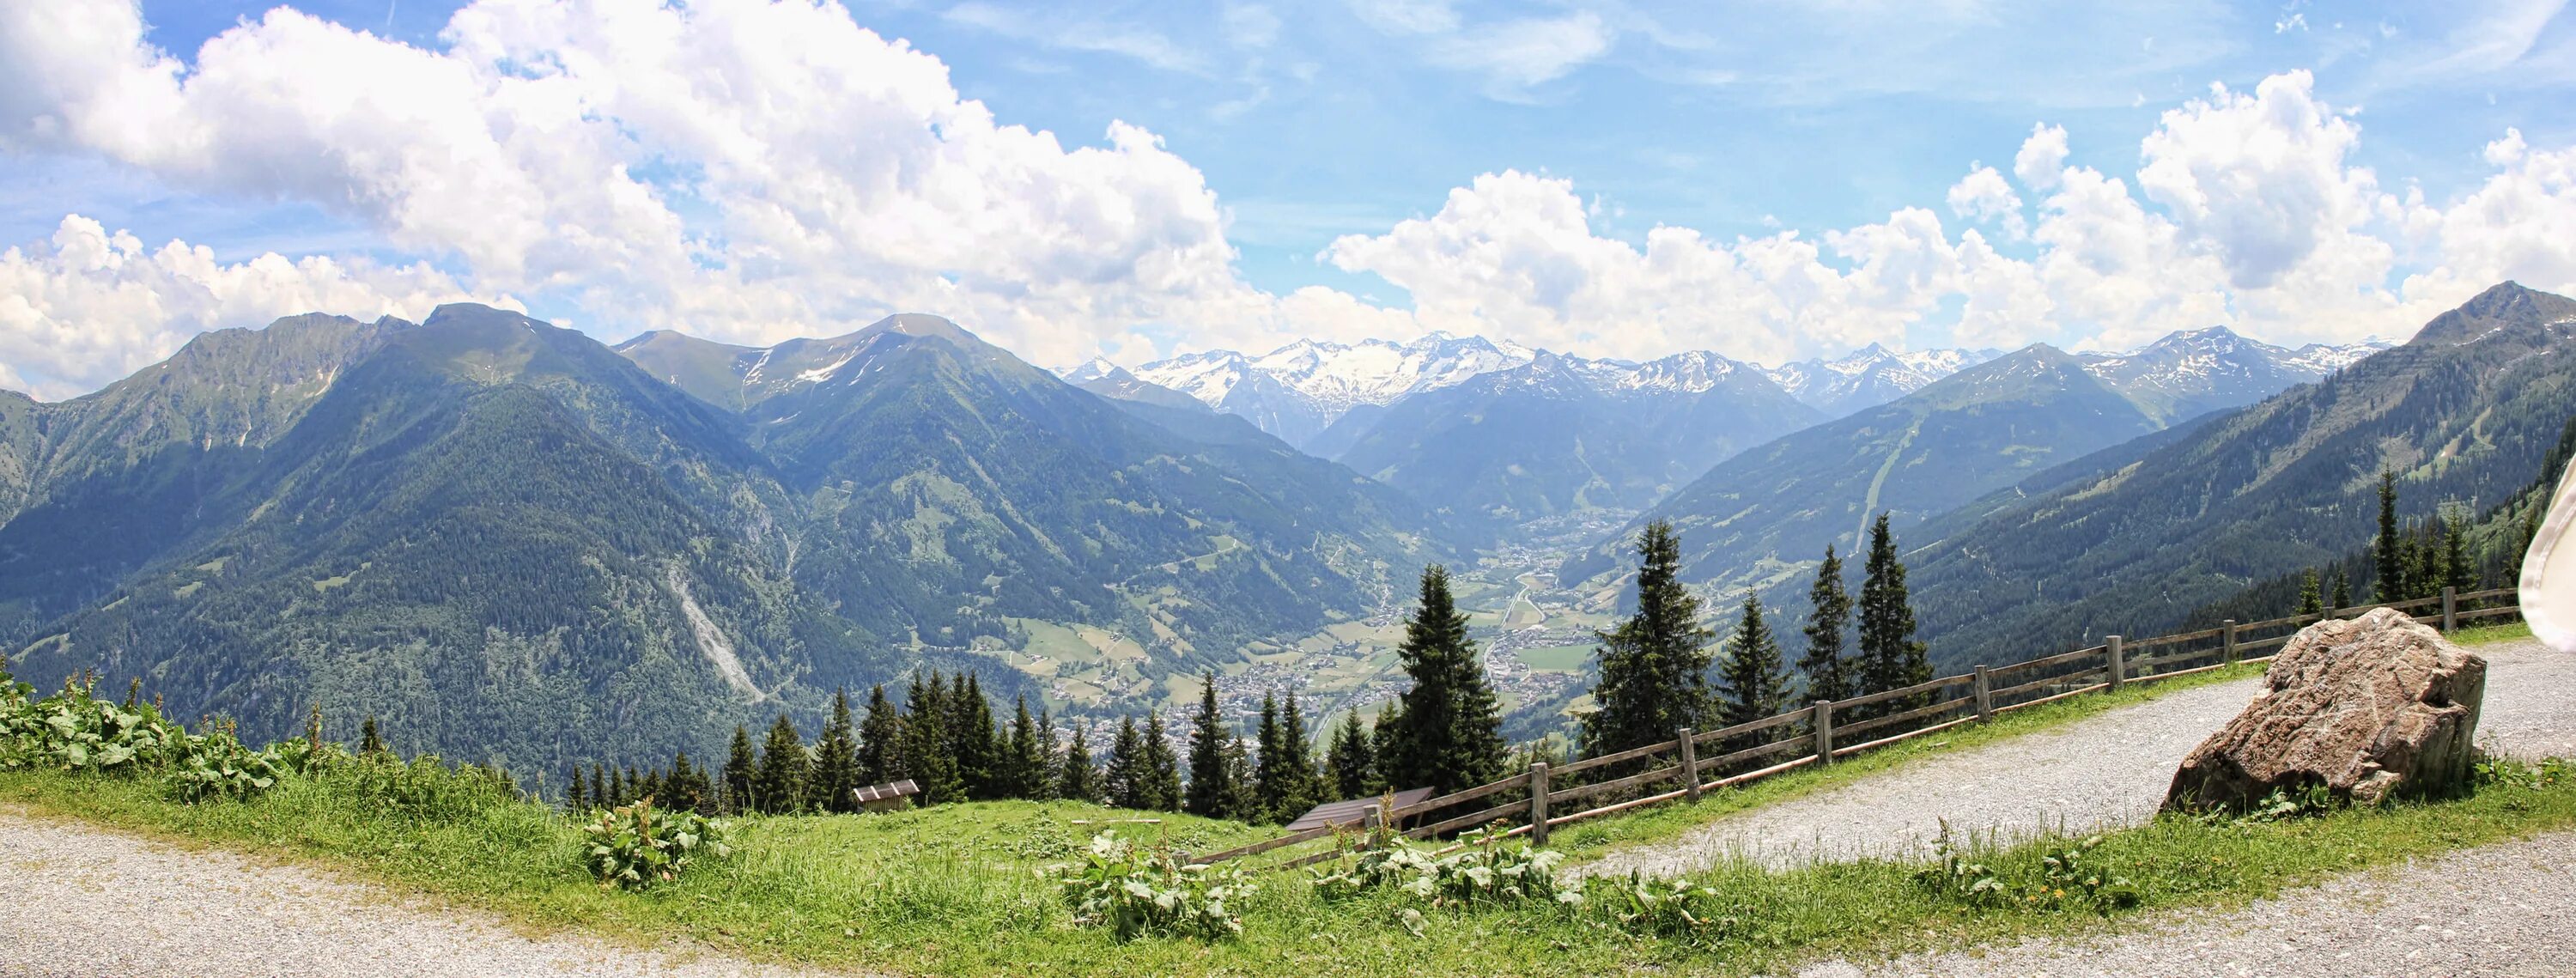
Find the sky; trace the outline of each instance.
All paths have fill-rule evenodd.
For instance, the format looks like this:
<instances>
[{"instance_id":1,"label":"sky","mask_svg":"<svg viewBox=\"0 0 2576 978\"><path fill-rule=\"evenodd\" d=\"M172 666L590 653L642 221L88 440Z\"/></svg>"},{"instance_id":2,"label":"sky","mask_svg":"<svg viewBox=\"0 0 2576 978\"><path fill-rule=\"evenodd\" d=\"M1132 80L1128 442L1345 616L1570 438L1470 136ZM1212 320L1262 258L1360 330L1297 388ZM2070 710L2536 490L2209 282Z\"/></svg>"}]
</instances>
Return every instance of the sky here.
<instances>
[{"instance_id":1,"label":"sky","mask_svg":"<svg viewBox=\"0 0 2576 978\"><path fill-rule=\"evenodd\" d=\"M664 328L750 345L849 331L897 310L940 313L1041 365L1326 341L1476 333L1581 355L1642 359L1698 348L1770 364L1864 346L2132 349L2173 330L2222 325L2280 344L2399 337L2497 280L2576 292L2576 20L2564 2L2062 4L1983 0L1394 2L1008 3L997 0L303 0L290 6L210 0L49 0L0 8L0 383L51 400L88 392L165 357L197 333L311 311L417 319L445 300L502 304L612 340Z\"/></svg>"}]
</instances>

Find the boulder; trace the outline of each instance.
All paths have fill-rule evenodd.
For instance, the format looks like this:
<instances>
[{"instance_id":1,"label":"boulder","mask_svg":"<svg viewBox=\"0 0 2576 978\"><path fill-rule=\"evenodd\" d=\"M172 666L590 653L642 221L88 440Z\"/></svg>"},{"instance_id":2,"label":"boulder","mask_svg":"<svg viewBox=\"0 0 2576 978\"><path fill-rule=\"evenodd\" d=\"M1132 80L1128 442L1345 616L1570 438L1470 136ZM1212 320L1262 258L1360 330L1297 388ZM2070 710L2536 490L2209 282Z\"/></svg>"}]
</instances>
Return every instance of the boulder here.
<instances>
[{"instance_id":1,"label":"boulder","mask_svg":"<svg viewBox=\"0 0 2576 978\"><path fill-rule=\"evenodd\" d=\"M2455 787L2469 775L2486 671L2483 659L2454 645L2436 631L2392 609L2376 609L2354 620L2324 620L2297 633L2269 666L2264 685L2244 711L2188 755L2173 778L2164 804L2167 809L2222 807L2245 810L2277 789L2296 794L2322 784L2335 798L2374 805L2396 794L2435 792Z\"/></svg>"}]
</instances>

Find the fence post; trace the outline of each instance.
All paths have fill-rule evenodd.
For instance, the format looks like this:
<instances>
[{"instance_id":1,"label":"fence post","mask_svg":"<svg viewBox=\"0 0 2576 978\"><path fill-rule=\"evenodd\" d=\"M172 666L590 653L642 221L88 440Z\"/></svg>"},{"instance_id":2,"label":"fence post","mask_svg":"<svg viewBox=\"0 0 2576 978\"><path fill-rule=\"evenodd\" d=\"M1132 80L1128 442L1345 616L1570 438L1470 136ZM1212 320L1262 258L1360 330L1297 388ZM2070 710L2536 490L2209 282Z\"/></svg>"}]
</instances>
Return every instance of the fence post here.
<instances>
[{"instance_id":1,"label":"fence post","mask_svg":"<svg viewBox=\"0 0 2576 978\"><path fill-rule=\"evenodd\" d=\"M1833 701L1820 699L1815 702L1813 710L1813 720L1816 754L1819 765L1830 765L1833 756L1832 715Z\"/></svg>"},{"instance_id":2,"label":"fence post","mask_svg":"<svg viewBox=\"0 0 2576 978\"><path fill-rule=\"evenodd\" d=\"M2238 642L2238 625L2236 620L2230 619L2222 621L2222 636L2223 664L2234 665L2239 659Z\"/></svg>"},{"instance_id":3,"label":"fence post","mask_svg":"<svg viewBox=\"0 0 2576 978\"><path fill-rule=\"evenodd\" d=\"M1987 666L1980 664L1975 667L1973 689L1977 718L1980 723L1991 721L1993 714L1991 683Z\"/></svg>"},{"instance_id":4,"label":"fence post","mask_svg":"<svg viewBox=\"0 0 2576 978\"><path fill-rule=\"evenodd\" d=\"M1685 780L1685 793L1688 800L1695 802L1700 799L1701 785L1695 747L1695 729L1683 726L1679 731L1680 762Z\"/></svg>"},{"instance_id":5,"label":"fence post","mask_svg":"<svg viewBox=\"0 0 2576 978\"><path fill-rule=\"evenodd\" d=\"M2456 630L2456 589L2451 586L2444 586L2442 593L2442 632L2448 634Z\"/></svg>"},{"instance_id":6,"label":"fence post","mask_svg":"<svg viewBox=\"0 0 2576 978\"><path fill-rule=\"evenodd\" d=\"M1538 762L1530 765L1527 777L1530 796L1531 833L1533 844L1544 846L1548 837L1548 812L1547 797L1549 790L1549 764Z\"/></svg>"},{"instance_id":7,"label":"fence post","mask_svg":"<svg viewBox=\"0 0 2576 978\"><path fill-rule=\"evenodd\" d=\"M2106 692L2115 692L2123 685L2125 668L2122 636L2109 634L2106 638L2107 670L2107 685Z\"/></svg>"}]
</instances>

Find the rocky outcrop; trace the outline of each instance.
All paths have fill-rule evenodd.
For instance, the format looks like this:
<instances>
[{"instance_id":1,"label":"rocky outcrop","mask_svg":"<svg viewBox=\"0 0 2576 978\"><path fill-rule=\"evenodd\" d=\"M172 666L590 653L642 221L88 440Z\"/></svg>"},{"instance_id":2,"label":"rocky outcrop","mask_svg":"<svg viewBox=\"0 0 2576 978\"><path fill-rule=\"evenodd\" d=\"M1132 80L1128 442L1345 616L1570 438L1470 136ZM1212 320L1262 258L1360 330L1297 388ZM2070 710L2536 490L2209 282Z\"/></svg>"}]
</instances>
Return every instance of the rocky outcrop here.
<instances>
[{"instance_id":1,"label":"rocky outcrop","mask_svg":"<svg viewBox=\"0 0 2576 978\"><path fill-rule=\"evenodd\" d=\"M2164 804L2167 809L2220 807L2244 809L2278 789L2295 794L2321 785L2337 799L2373 805L2397 794L2439 791L2459 784L2469 773L2486 672L2485 660L2448 642L2440 633L2393 610L2379 608L2355 620L2331 620L2312 625L2295 635L2269 667L2265 686L2240 715L2194 750L2176 772Z\"/></svg>"}]
</instances>

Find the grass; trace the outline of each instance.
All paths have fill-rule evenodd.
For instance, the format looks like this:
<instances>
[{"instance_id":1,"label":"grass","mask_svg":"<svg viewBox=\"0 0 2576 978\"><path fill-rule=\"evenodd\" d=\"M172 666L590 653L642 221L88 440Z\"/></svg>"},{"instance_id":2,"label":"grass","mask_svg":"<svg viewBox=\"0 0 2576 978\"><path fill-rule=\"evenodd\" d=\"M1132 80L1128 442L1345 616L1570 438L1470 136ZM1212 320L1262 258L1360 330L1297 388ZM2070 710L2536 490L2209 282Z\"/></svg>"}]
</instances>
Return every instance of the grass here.
<instances>
[{"instance_id":1,"label":"grass","mask_svg":"<svg viewBox=\"0 0 2576 978\"><path fill-rule=\"evenodd\" d=\"M0 773L0 801L152 834L324 866L461 905L495 910L538 930L579 930L638 945L679 938L753 959L926 974L1402 975L1431 969L1471 975L1654 971L1738 975L1787 967L1823 955L1877 956L2032 935L2093 930L2166 907L2233 904L2346 871L2576 825L2576 784L2492 785L2462 800L2405 804L2274 823L2216 823L2177 817L2106 835L2085 864L2130 879L2136 904L2108 909L2049 893L2047 840L1972 854L2006 884L2003 899L1972 900L1918 883L1919 864L1871 860L1777 872L1736 864L1694 875L1692 883L1714 889L1720 924L1680 936L1635 935L1601 912L1611 894L1596 890L1590 911L1541 906L1428 909L1421 937L1404 927L1400 897L1325 900L1298 874L1272 874L1244 908L1245 935L1213 943L1160 937L1119 944L1100 928L1079 928L1033 868L1069 856L1094 827L1074 823L1121 813L1068 803L983 803L880 816L754 818L740 822L735 855L647 893L600 891L579 868L578 833L571 820L538 805L506 800L425 815L394 812L358 796L346 777L292 778L259 800L188 806L166 800L151 782L23 771ZM1266 830L1168 815L1161 826L1119 826L1119 831L1199 849L1257 837Z\"/></svg>"},{"instance_id":2,"label":"grass","mask_svg":"<svg viewBox=\"0 0 2576 978\"><path fill-rule=\"evenodd\" d=\"M878 816L748 818L738 823L735 854L647 893L601 891L581 869L579 828L553 809L502 797L443 802L433 810L391 806L343 773L290 777L258 800L188 806L168 800L154 782L27 770L0 772L0 802L180 841L322 867L457 905L492 910L539 931L579 931L638 946L684 940L721 952L806 966L947 975L1055 974L1296 975L1663 973L1738 975L1783 971L1824 956L1868 958L2027 937L2115 929L2176 907L2230 906L2343 873L2576 825L2576 784L2562 770L2554 779L2485 785L2467 797L2273 822L2225 822L2172 816L2110 834L2078 859L2089 871L2127 879L2126 903L2098 904L2045 867L2069 842L2046 839L1969 853L2000 885L1980 898L1921 882L1922 863L1871 860L1778 871L1729 863L1688 878L1713 892L1705 928L1643 935L1606 912L1617 896L1598 888L1584 911L1545 905L1428 909L1418 937L1401 916L1411 906L1392 894L1328 901L1297 873L1270 874L1242 909L1246 933L1220 942L1156 937L1120 944L1101 928L1080 928L1035 868L1071 857L1100 821L1132 815L1076 803L982 803ZM1557 842L1576 854L1667 839L1719 815L1848 782L1925 754L1973 747L2259 669L2241 667L2018 711L1996 720L1687 804L1566 828ZM1276 830L1164 815L1162 825L1115 825L1120 833L1201 851L1265 837ZM2461 633L2471 643L2515 638L2510 626Z\"/></svg>"}]
</instances>

